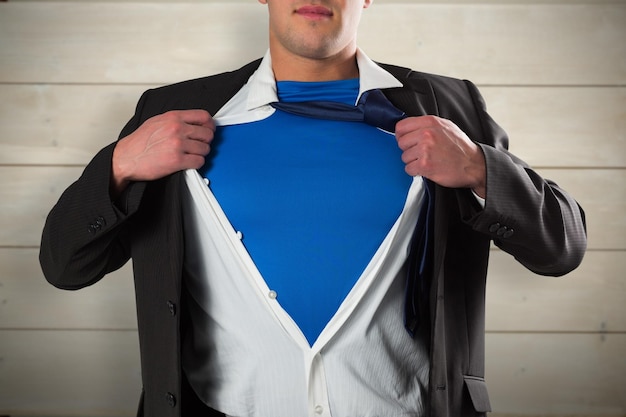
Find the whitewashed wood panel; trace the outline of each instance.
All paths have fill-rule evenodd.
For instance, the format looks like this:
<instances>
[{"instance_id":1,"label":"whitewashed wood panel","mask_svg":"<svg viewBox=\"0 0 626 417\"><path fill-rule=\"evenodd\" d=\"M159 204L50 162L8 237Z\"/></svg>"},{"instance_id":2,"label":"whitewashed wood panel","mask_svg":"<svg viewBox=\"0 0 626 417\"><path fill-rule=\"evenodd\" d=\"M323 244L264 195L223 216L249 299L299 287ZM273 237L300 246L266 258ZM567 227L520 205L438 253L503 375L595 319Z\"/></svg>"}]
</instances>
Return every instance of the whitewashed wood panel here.
<instances>
[{"instance_id":1,"label":"whitewashed wood panel","mask_svg":"<svg viewBox=\"0 0 626 417\"><path fill-rule=\"evenodd\" d=\"M540 277L526 270L507 254L495 249L492 253L487 290L487 330L501 332L511 331L540 332L626 332L626 282L623 277L626 266L624 252L589 252L580 267L569 275L561 278ZM56 289L46 282L39 268L36 249L0 248L0 329L90 329L115 330L136 328L134 291L130 266L109 275L93 286L77 291L67 291Z\"/></svg>"},{"instance_id":2,"label":"whitewashed wood panel","mask_svg":"<svg viewBox=\"0 0 626 417\"><path fill-rule=\"evenodd\" d=\"M132 332L48 331L4 331L0 332L0 368L0 413L9 415L68 416L127 416L134 415L140 388L137 334ZM626 334L494 334L487 334L487 380L495 415L578 416L623 416L626 411L626 398L623 394L623 388L626 384L626 363L623 358L626 347Z\"/></svg>"},{"instance_id":3,"label":"whitewashed wood panel","mask_svg":"<svg viewBox=\"0 0 626 417\"><path fill-rule=\"evenodd\" d=\"M96 284L77 291L68 291L55 288L46 281L40 268L38 258L38 250L33 248L0 248L0 329L80 329L103 330L121 330L136 329L137 325L135 305L135 296L130 262L122 269L108 275Z\"/></svg>"},{"instance_id":4,"label":"whitewashed wood panel","mask_svg":"<svg viewBox=\"0 0 626 417\"><path fill-rule=\"evenodd\" d=\"M67 167L57 167L53 168L33 166L29 167L20 167L0 166L0 218L0 247L38 246L40 244L41 234L47 214L57 201L64 190L80 176L83 168Z\"/></svg>"},{"instance_id":5,"label":"whitewashed wood panel","mask_svg":"<svg viewBox=\"0 0 626 417\"><path fill-rule=\"evenodd\" d=\"M226 3L212 4L190 4L104 3L92 4L59 2L55 3L12 3L0 4L0 69L0 82L139 83L161 83L186 79L235 68L263 54L267 47L267 14L263 6L255 2L247 5Z\"/></svg>"},{"instance_id":6,"label":"whitewashed wood panel","mask_svg":"<svg viewBox=\"0 0 626 417\"><path fill-rule=\"evenodd\" d=\"M213 4L169 3L16 3L0 3L0 82L139 83L165 83L230 69L263 53L266 48L266 9L257 3L221 3ZM480 84L605 85L623 85L626 81L626 7L622 4L529 5L525 4L407 4L375 4L364 13L360 34L360 44L374 59L402 64L421 70L468 78Z\"/></svg>"},{"instance_id":7,"label":"whitewashed wood panel","mask_svg":"<svg viewBox=\"0 0 626 417\"><path fill-rule=\"evenodd\" d=\"M626 87L517 87L507 88L483 86L481 90L486 102L489 113L509 134L511 151L534 167L626 167Z\"/></svg>"},{"instance_id":8,"label":"whitewashed wood panel","mask_svg":"<svg viewBox=\"0 0 626 417\"><path fill-rule=\"evenodd\" d=\"M55 165L86 165L99 149L116 140L123 126L132 116L141 93L149 86L137 85L78 85L0 84L0 127L0 164Z\"/></svg>"},{"instance_id":9,"label":"whitewashed wood panel","mask_svg":"<svg viewBox=\"0 0 626 417\"><path fill-rule=\"evenodd\" d=\"M579 203L583 208L586 214L588 237L588 248L598 250L622 250L626 249L626 210L626 169L539 169L538 171L544 178L548 178L554 181L570 193Z\"/></svg>"},{"instance_id":10,"label":"whitewashed wood panel","mask_svg":"<svg viewBox=\"0 0 626 417\"><path fill-rule=\"evenodd\" d=\"M0 246L37 246L40 241L41 231L47 214L66 187L79 177L82 167L20 167L0 166L0 212L4 214L0 218ZM589 231L589 247L595 249L626 250L626 186L626 170L620 169L611 170L601 169L580 170L570 169L543 169L538 171L546 177L556 181L575 197L586 211Z\"/></svg>"},{"instance_id":11,"label":"whitewashed wood panel","mask_svg":"<svg viewBox=\"0 0 626 417\"><path fill-rule=\"evenodd\" d=\"M533 166L554 167L626 167L626 88L598 87L485 87L481 88L491 114L507 131L511 139L511 150ZM139 95L150 86L140 85L58 85L0 84L0 150L0 164L55 165L72 164L85 165L100 148L116 139L122 127L132 115Z\"/></svg>"},{"instance_id":12,"label":"whitewashed wood panel","mask_svg":"<svg viewBox=\"0 0 626 417\"><path fill-rule=\"evenodd\" d=\"M583 262L578 268L566 276L557 278L539 276L529 271L507 254L498 250L493 250L491 254L487 287L487 308L486 327L488 331L497 332L626 332L626 281L623 276L626 269L626 251L591 251L587 253Z\"/></svg>"},{"instance_id":13,"label":"whitewashed wood panel","mask_svg":"<svg viewBox=\"0 0 626 417\"><path fill-rule=\"evenodd\" d=\"M135 415L141 389L138 338L136 331L28 331L0 330L0 415L12 415L80 417L97 416L106 417Z\"/></svg>"},{"instance_id":14,"label":"whitewashed wood panel","mask_svg":"<svg viewBox=\"0 0 626 417\"><path fill-rule=\"evenodd\" d=\"M477 3L472 5L449 5L381 6L378 10L374 7L364 13L359 42L377 60L394 62L423 71L470 79L481 84L518 84L565 85L577 84L598 85L623 85L626 78L626 11L625 5L601 5L591 2L584 5L496 5Z\"/></svg>"},{"instance_id":15,"label":"whitewashed wood panel","mask_svg":"<svg viewBox=\"0 0 626 417\"><path fill-rule=\"evenodd\" d=\"M496 414L536 416L586 416L623 417L626 413L626 397L624 389L626 385L626 334L499 334L488 334L486 340L486 380L490 391L491 403Z\"/></svg>"},{"instance_id":16,"label":"whitewashed wood panel","mask_svg":"<svg viewBox=\"0 0 626 417\"><path fill-rule=\"evenodd\" d=\"M580 268L565 278L535 277L497 249L493 251L488 285L487 328L487 375L495 417L530 416L625 416L626 334L625 294L626 170L626 161L626 0L442 0L379 0L365 13L359 43L374 59L410 66L415 69L468 78L480 85L492 115L510 133L513 151L570 191L587 210L591 250ZM64 188L77 178L83 168L40 165L84 165L99 148L113 140L132 112L139 94L148 87L232 69L265 52L267 19L264 6L249 0L140 1L72 2L14 0L0 4L0 208L0 386L0 415L102 417L134 415L140 388L139 363L131 272L129 265L92 287L76 292L59 291L46 283L38 267L37 250L43 219Z\"/></svg>"}]
</instances>

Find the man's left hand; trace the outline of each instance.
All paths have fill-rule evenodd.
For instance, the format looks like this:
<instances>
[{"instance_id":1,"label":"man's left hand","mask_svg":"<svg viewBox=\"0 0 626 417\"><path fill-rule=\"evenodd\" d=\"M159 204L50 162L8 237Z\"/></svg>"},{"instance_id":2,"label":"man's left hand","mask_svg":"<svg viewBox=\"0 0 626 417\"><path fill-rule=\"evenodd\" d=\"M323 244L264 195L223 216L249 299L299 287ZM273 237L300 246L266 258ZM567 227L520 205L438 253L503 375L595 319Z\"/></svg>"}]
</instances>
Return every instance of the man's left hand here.
<instances>
[{"instance_id":1,"label":"man's left hand","mask_svg":"<svg viewBox=\"0 0 626 417\"><path fill-rule=\"evenodd\" d=\"M483 199L486 194L486 175L485 158L479 146L475 143L457 126L449 120L434 116L408 117L396 124L396 138L399 146L402 151L402 160L405 164L405 171L412 176L423 176L442 186L452 188L470 188Z\"/></svg>"}]
</instances>

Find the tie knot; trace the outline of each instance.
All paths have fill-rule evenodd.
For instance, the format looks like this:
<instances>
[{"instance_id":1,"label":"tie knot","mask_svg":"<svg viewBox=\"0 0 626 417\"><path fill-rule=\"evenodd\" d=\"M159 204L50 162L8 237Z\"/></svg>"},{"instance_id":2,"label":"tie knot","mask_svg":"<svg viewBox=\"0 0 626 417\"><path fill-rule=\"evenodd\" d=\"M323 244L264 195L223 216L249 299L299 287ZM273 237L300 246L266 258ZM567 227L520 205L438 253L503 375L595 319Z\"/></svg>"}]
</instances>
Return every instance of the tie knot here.
<instances>
[{"instance_id":1,"label":"tie knot","mask_svg":"<svg viewBox=\"0 0 626 417\"><path fill-rule=\"evenodd\" d=\"M388 132L395 132L395 125L401 120L406 118L406 114L402 111L396 108L386 97L380 90L370 90L363 93L359 101L359 106L363 107L364 118L364 122L382 129Z\"/></svg>"},{"instance_id":2,"label":"tie knot","mask_svg":"<svg viewBox=\"0 0 626 417\"><path fill-rule=\"evenodd\" d=\"M406 117L405 113L396 108L384 95L380 90L371 90L362 94L358 104L353 106L344 103L329 101L282 102L277 102L271 103L271 107L296 115L321 119L332 120L363 122L382 129L388 132L394 132L396 123Z\"/></svg>"}]
</instances>

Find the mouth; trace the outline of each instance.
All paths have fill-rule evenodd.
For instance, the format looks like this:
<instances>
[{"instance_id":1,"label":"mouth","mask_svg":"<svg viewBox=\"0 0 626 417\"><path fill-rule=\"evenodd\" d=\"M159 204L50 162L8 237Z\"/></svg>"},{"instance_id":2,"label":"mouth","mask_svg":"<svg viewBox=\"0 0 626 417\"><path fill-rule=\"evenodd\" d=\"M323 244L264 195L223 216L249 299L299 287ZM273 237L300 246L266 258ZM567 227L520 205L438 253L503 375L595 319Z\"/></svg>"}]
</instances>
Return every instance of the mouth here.
<instances>
[{"instance_id":1,"label":"mouth","mask_svg":"<svg viewBox=\"0 0 626 417\"><path fill-rule=\"evenodd\" d=\"M303 6L295 10L295 14L299 15L306 18L314 20L320 20L329 18L333 16L333 12L329 9L325 7L321 6L310 5L308 6Z\"/></svg>"}]
</instances>

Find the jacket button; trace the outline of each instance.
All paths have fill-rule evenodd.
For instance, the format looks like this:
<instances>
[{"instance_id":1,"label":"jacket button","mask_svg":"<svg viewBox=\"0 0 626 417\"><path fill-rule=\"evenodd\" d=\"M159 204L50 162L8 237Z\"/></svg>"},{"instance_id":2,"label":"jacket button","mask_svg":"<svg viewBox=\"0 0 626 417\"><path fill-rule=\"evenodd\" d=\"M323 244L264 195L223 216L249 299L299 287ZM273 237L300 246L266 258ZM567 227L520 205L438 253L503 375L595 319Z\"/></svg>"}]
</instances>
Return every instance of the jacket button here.
<instances>
[{"instance_id":1,"label":"jacket button","mask_svg":"<svg viewBox=\"0 0 626 417\"><path fill-rule=\"evenodd\" d=\"M514 231L513 229L509 229L501 236L504 238L509 238L514 235Z\"/></svg>"},{"instance_id":2,"label":"jacket button","mask_svg":"<svg viewBox=\"0 0 626 417\"><path fill-rule=\"evenodd\" d=\"M503 226L499 228L496 233L497 235L502 237L508 230L509 229L505 226Z\"/></svg>"},{"instance_id":3,"label":"jacket button","mask_svg":"<svg viewBox=\"0 0 626 417\"><path fill-rule=\"evenodd\" d=\"M166 399L169 406L171 407L175 407L176 405L176 398L173 394L168 392L166 395Z\"/></svg>"},{"instance_id":4,"label":"jacket button","mask_svg":"<svg viewBox=\"0 0 626 417\"><path fill-rule=\"evenodd\" d=\"M106 224L104 217L100 216L96 218L94 222L89 225L88 229L89 233L93 235L95 234L103 228Z\"/></svg>"},{"instance_id":5,"label":"jacket button","mask_svg":"<svg viewBox=\"0 0 626 417\"><path fill-rule=\"evenodd\" d=\"M498 231L499 230L501 226L500 223L494 223L489 227L489 231L490 233L494 233Z\"/></svg>"},{"instance_id":6,"label":"jacket button","mask_svg":"<svg viewBox=\"0 0 626 417\"><path fill-rule=\"evenodd\" d=\"M168 301L167 304L167 306L171 316L175 316L176 314L176 305L170 301Z\"/></svg>"}]
</instances>

